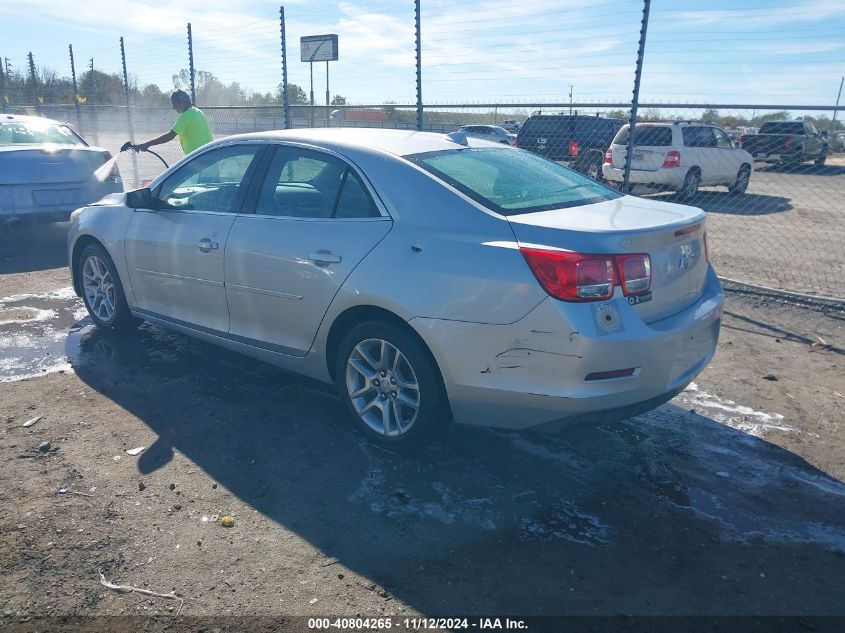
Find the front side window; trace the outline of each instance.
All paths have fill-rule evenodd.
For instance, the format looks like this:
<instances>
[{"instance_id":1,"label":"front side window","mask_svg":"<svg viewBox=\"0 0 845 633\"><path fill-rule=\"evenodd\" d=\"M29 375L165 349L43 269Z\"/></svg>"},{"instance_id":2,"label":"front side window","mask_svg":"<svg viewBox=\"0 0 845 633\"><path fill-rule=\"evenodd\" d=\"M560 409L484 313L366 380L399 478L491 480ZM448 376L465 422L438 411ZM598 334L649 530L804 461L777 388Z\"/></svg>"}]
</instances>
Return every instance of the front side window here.
<instances>
[{"instance_id":1,"label":"front side window","mask_svg":"<svg viewBox=\"0 0 845 633\"><path fill-rule=\"evenodd\" d=\"M42 120L32 121L13 121L0 123L0 146L38 144L49 144L85 146L85 144L69 127Z\"/></svg>"},{"instance_id":2,"label":"front side window","mask_svg":"<svg viewBox=\"0 0 845 633\"><path fill-rule=\"evenodd\" d=\"M617 198L621 195L570 169L526 151L504 148L472 148L422 153L404 157L436 177L492 211L505 215L512 215L591 204Z\"/></svg>"},{"instance_id":3,"label":"front side window","mask_svg":"<svg viewBox=\"0 0 845 633\"><path fill-rule=\"evenodd\" d=\"M312 150L290 147L279 147L275 151L260 191L255 211L259 215L302 218L347 218L376 217L380 215L368 193L353 170L343 161L333 156Z\"/></svg>"},{"instance_id":4,"label":"front side window","mask_svg":"<svg viewBox=\"0 0 845 633\"><path fill-rule=\"evenodd\" d=\"M717 147L722 148L732 148L733 146L730 140L724 132L720 129L716 128L712 128L713 133L715 134L716 142Z\"/></svg>"},{"instance_id":5,"label":"front side window","mask_svg":"<svg viewBox=\"0 0 845 633\"><path fill-rule=\"evenodd\" d=\"M219 148L205 152L185 164L165 180L157 196L164 208L183 210L196 210L220 212L237 212L235 205L240 189L246 185L245 177L261 146L241 145L233 145Z\"/></svg>"}]
</instances>

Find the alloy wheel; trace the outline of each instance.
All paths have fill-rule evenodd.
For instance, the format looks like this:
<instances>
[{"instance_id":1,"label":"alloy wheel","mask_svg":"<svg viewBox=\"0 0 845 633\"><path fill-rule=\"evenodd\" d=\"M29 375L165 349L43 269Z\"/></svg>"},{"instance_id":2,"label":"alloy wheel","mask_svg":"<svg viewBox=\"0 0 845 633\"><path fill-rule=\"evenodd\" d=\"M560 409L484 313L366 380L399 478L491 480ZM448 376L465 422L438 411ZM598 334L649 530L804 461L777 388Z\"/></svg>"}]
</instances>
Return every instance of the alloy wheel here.
<instances>
[{"instance_id":1,"label":"alloy wheel","mask_svg":"<svg viewBox=\"0 0 845 633\"><path fill-rule=\"evenodd\" d=\"M95 255L91 255L85 260L82 270L82 283L86 302L92 313L105 324L109 322L114 318L116 301L115 285L110 272L105 262Z\"/></svg>"},{"instance_id":2,"label":"alloy wheel","mask_svg":"<svg viewBox=\"0 0 845 633\"><path fill-rule=\"evenodd\" d=\"M355 411L362 421L374 432L387 437L396 437L406 434L417 420L420 409L420 390L417 377L409 361L399 349L386 340L371 338L358 342L348 357L346 371L346 390Z\"/></svg>"}]
</instances>

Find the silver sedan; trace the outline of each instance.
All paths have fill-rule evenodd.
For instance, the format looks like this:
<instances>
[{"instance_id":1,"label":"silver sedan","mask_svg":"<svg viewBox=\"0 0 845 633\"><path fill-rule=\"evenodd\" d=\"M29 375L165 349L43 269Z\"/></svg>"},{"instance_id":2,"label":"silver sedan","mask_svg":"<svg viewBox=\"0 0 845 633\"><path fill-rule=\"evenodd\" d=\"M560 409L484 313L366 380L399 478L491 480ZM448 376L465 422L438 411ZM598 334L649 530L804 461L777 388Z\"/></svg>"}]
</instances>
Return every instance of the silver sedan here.
<instances>
[{"instance_id":1,"label":"silver sedan","mask_svg":"<svg viewBox=\"0 0 845 633\"><path fill-rule=\"evenodd\" d=\"M75 208L94 202L111 193L123 191L122 181L117 167L97 178L94 173L113 157L103 148L92 147L66 125L50 119L29 116L0 114L0 228L7 223L26 221L66 221Z\"/></svg>"},{"instance_id":2,"label":"silver sedan","mask_svg":"<svg viewBox=\"0 0 845 633\"><path fill-rule=\"evenodd\" d=\"M335 385L353 420L372 440L395 448L416 446L451 422L516 429L557 429L569 421L623 418L656 406L683 389L708 364L717 343L723 295L706 252L705 215L700 209L620 195L568 169L523 150L464 136L390 130L327 129L285 131L233 136L209 144L164 172L146 188L115 196L74 212L68 237L72 281L97 326L121 331L147 320Z\"/></svg>"}]
</instances>

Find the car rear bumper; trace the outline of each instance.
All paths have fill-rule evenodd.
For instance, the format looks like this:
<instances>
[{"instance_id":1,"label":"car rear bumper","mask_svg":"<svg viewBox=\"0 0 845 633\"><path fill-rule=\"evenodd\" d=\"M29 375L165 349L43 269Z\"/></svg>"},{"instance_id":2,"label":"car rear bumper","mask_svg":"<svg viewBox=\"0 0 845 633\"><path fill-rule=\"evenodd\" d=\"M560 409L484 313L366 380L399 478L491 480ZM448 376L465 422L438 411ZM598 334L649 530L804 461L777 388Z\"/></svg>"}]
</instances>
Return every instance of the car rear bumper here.
<instances>
[{"instance_id":1,"label":"car rear bumper","mask_svg":"<svg viewBox=\"0 0 845 633\"><path fill-rule=\"evenodd\" d=\"M672 168L660 169L653 171L638 170L632 168L630 172L629 183L672 189L681 189L687 171L681 168ZM615 167L611 165L602 165L602 174L605 179L611 182L623 182L624 178L624 169Z\"/></svg>"},{"instance_id":2,"label":"car rear bumper","mask_svg":"<svg viewBox=\"0 0 845 633\"><path fill-rule=\"evenodd\" d=\"M441 368L454 417L457 423L515 429L537 427L552 428L578 418L601 419L631 415L660 404L685 387L703 369L714 354L718 338L723 299L722 289L711 267L703 294L691 307L665 319L646 325L620 292L607 303L569 304L548 298L523 319L511 325L489 325L419 318L411 321L430 346ZM635 373L629 377L587 380L587 375L631 368ZM598 316L609 311L617 318L615 331L608 332L600 326Z\"/></svg>"},{"instance_id":3,"label":"car rear bumper","mask_svg":"<svg viewBox=\"0 0 845 633\"><path fill-rule=\"evenodd\" d=\"M94 203L110 193L120 192L124 189L122 183L105 182L92 184L86 183L71 183L55 185L21 186L0 186L0 225L12 222L43 222L66 221L74 209Z\"/></svg>"}]
</instances>

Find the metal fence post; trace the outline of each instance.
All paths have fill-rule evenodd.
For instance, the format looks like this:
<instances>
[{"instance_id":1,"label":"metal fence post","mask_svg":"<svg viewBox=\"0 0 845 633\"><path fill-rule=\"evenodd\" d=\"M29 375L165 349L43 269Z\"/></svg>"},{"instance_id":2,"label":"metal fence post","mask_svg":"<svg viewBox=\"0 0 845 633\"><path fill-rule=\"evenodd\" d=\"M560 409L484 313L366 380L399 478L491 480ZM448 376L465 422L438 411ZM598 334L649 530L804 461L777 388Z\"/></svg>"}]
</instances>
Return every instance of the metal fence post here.
<instances>
[{"instance_id":1,"label":"metal fence post","mask_svg":"<svg viewBox=\"0 0 845 633\"><path fill-rule=\"evenodd\" d=\"M281 92L284 117L285 130L292 128L291 115L288 91L287 72L286 37L284 6L280 6L281 51L282 59L282 80Z\"/></svg>"},{"instance_id":2,"label":"metal fence post","mask_svg":"<svg viewBox=\"0 0 845 633\"><path fill-rule=\"evenodd\" d=\"M841 96L842 93L843 83L845 83L845 75L841 79L837 98L833 113L831 124L831 132L835 132L837 115Z\"/></svg>"},{"instance_id":3,"label":"metal fence post","mask_svg":"<svg viewBox=\"0 0 845 633\"><path fill-rule=\"evenodd\" d=\"M31 51L28 54L28 59L30 74L32 85L32 91L33 101L37 116L41 114L37 91L37 79L33 55Z\"/></svg>"},{"instance_id":4,"label":"metal fence post","mask_svg":"<svg viewBox=\"0 0 845 633\"><path fill-rule=\"evenodd\" d=\"M643 16L641 28L636 66L630 121L629 122L629 132L627 144L622 191L628 194L631 162L634 144L633 144L639 100L639 93L646 37L650 7L650 0L644 0Z\"/></svg>"},{"instance_id":5,"label":"metal fence post","mask_svg":"<svg viewBox=\"0 0 845 633\"><path fill-rule=\"evenodd\" d=\"M6 102L8 98L7 93L7 85L8 79L6 76L6 69L3 63L3 57L0 55L0 110L5 114L7 106Z\"/></svg>"},{"instance_id":6,"label":"metal fence post","mask_svg":"<svg viewBox=\"0 0 845 633\"><path fill-rule=\"evenodd\" d=\"M417 101L416 105L417 113L417 130L422 131L424 123L423 105L422 96L421 61L421 31L420 8L420 0L415 0L415 26L416 48L416 93Z\"/></svg>"},{"instance_id":7,"label":"metal fence post","mask_svg":"<svg viewBox=\"0 0 845 633\"><path fill-rule=\"evenodd\" d=\"M194 62L192 38L192 32L191 23L187 23L189 63L190 85L192 105L197 106L196 97L195 74Z\"/></svg>"},{"instance_id":8,"label":"metal fence post","mask_svg":"<svg viewBox=\"0 0 845 633\"><path fill-rule=\"evenodd\" d=\"M123 74L126 104L127 118L130 140L134 145L135 139L133 121L130 100L130 87L128 81L128 77L124 43L124 39L121 35L120 40L120 44ZM136 152L132 152L133 178L133 186L136 186L138 181L138 160Z\"/></svg>"},{"instance_id":9,"label":"metal fence post","mask_svg":"<svg viewBox=\"0 0 845 633\"><path fill-rule=\"evenodd\" d=\"M75 69L75 64L72 44L69 44L69 53L71 70L74 101L77 118L77 123L79 134L84 136L78 87Z\"/></svg>"}]
</instances>

